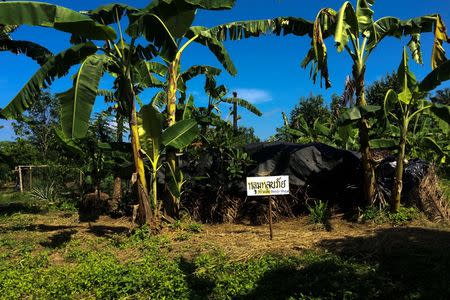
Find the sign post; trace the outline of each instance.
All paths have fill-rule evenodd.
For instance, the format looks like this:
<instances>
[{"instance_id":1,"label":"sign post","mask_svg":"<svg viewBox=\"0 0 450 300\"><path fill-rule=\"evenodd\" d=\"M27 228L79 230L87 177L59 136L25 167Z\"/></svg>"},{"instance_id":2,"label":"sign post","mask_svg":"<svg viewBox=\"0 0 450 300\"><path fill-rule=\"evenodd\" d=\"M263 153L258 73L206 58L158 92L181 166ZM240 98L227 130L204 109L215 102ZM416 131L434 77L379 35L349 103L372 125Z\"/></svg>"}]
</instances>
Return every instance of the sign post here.
<instances>
[{"instance_id":1,"label":"sign post","mask_svg":"<svg viewBox=\"0 0 450 300\"><path fill-rule=\"evenodd\" d=\"M246 183L247 191L247 196L268 196L269 200L269 213L268 211L270 234L270 239L273 240L272 215L273 195L285 195L289 194L289 176L281 175L283 176L276 176L254 177L247 177Z\"/></svg>"}]
</instances>

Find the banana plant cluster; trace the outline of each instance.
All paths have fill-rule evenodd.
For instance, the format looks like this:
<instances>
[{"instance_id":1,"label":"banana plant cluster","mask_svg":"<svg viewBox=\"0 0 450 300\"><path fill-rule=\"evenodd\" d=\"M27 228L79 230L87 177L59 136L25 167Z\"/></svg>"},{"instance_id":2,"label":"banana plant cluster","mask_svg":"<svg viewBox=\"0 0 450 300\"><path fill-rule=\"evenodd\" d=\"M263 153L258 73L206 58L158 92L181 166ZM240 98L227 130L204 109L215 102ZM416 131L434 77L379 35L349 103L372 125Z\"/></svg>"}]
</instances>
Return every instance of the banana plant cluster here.
<instances>
[{"instance_id":1,"label":"banana plant cluster","mask_svg":"<svg viewBox=\"0 0 450 300\"><path fill-rule=\"evenodd\" d=\"M354 88L352 93L356 94L356 105L358 110L367 105L364 92L365 84L366 63L371 54L385 37L394 37L411 36L408 45L413 59L420 64L423 60L421 50L420 36L424 32L434 32L434 41L432 50L431 65L433 69L443 63L446 59L443 44L448 41L445 25L440 15L435 14L404 20L393 17L383 17L377 20L373 19L374 12L372 8L375 0L356 0L356 8L348 1L344 2L340 9L324 8L317 13L315 20L311 21L292 17L267 20L246 21L236 22L216 27L214 31L219 40L227 39L236 40L258 36L268 33L283 35L309 36L311 40L311 47L302 63L303 68L310 66L310 73L314 83L320 74L320 83L324 82L327 88L331 86L330 73L328 66L327 48L325 42L326 38L333 38L338 52L346 52L353 61L351 84ZM373 203L376 193L376 185L374 164L371 155L369 132L370 124L364 113L360 113L361 117L358 121L359 127L359 141L364 173L364 192L367 203Z\"/></svg>"},{"instance_id":2,"label":"banana plant cluster","mask_svg":"<svg viewBox=\"0 0 450 300\"><path fill-rule=\"evenodd\" d=\"M195 120L190 118L190 111L187 105L183 114L183 119L177 122L173 125L164 129L163 123L164 119L164 115L160 112L152 105L149 104L142 107L139 113L139 135L142 142L142 147L141 152L146 156L150 163L151 171L151 200L154 215L158 217L161 209L162 202L158 200L158 191L157 174L162 165L160 161L161 156L166 153L167 149L175 149L179 151L191 144L194 139L198 136L198 125ZM177 170L172 169L170 165L166 162L170 172L167 184L170 193L179 199L181 196L181 189L184 182L182 171L176 174ZM179 207L179 201L175 204Z\"/></svg>"},{"instance_id":3,"label":"banana plant cluster","mask_svg":"<svg viewBox=\"0 0 450 300\"><path fill-rule=\"evenodd\" d=\"M179 59L184 47L178 48L184 37L189 39L187 44L195 40L211 49L231 73L235 75L235 69L222 44L208 33L204 27L191 27L197 9L228 9L233 6L234 0L166 0L151 2L146 8L138 9L127 5L113 4L102 6L95 10L79 13L63 7L46 3L13 1L0 3L0 19L3 26L19 26L23 24L48 27L70 33L73 45L60 53L48 58L17 95L1 112L5 118L15 118L31 105L35 95L48 86L56 79L65 76L73 65L79 65L79 69L74 78L73 87L59 96L62 106L61 120L63 133L67 138L76 139L83 138L88 130L91 113L101 78L107 73L115 78L114 84L115 98L129 123L140 209L140 223L155 223L150 205L143 158L138 131L137 105L140 101L139 94L143 89L150 87L163 87L153 74L161 71L160 65L152 60L157 55L169 63L169 81L177 77ZM167 91L168 97L167 104L168 116L171 120L169 127L177 123L173 115L173 98L169 97L177 90L175 84L169 84ZM122 30L121 21L124 16L128 17L128 27ZM8 28L3 27L4 39L8 38ZM102 40L105 45L98 47L94 40ZM117 33L110 25L116 25ZM146 41L141 45L137 42Z\"/></svg>"},{"instance_id":4,"label":"banana plant cluster","mask_svg":"<svg viewBox=\"0 0 450 300\"><path fill-rule=\"evenodd\" d=\"M414 121L417 122L422 113L428 111L444 122L450 123L450 107L440 104L435 104L429 101L425 100L427 93L435 88L444 81L450 80L450 61L448 60L440 65L425 77L424 81L418 82L414 74L409 70L408 57L405 49L404 49L401 62L398 69L398 75L402 83L402 91L398 94L391 89L386 93L384 104L384 115L387 120L399 128L399 140L384 140L385 145L392 144L396 145L398 149L395 179L395 184L392 193L391 205L393 210L397 211L400 206L404 165L406 158L406 150L407 144L416 143L431 145L444 158L445 154L441 147L430 137L423 137L422 141L415 140L411 141L408 137L410 128ZM394 105L400 108L399 113L395 114L393 109Z\"/></svg>"},{"instance_id":5,"label":"banana plant cluster","mask_svg":"<svg viewBox=\"0 0 450 300\"><path fill-rule=\"evenodd\" d=\"M284 126L287 134L289 134L294 137L294 141L298 143L326 142L332 141L331 134L330 125L324 122L321 122L318 117L313 123L312 126L308 126L307 122L302 115L295 116L295 120L298 125L298 129L292 128L290 126L289 121L285 113L282 111L283 122L284 120Z\"/></svg>"}]
</instances>

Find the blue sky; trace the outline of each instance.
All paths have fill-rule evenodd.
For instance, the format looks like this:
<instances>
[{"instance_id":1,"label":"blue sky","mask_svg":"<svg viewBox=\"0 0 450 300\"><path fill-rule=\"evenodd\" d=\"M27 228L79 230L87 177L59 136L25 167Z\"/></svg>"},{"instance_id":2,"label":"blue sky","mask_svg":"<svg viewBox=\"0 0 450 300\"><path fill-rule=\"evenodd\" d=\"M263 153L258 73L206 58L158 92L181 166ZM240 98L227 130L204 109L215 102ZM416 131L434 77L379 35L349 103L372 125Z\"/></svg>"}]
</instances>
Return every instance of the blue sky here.
<instances>
[{"instance_id":1,"label":"blue sky","mask_svg":"<svg viewBox=\"0 0 450 300\"><path fill-rule=\"evenodd\" d=\"M328 100L333 93L342 94L345 77L351 73L351 62L345 53L338 54L331 39L327 41L329 57L329 67L333 86L327 90L321 88L319 83L314 84L309 77L309 71L301 68L300 63L310 47L310 38L289 36L284 37L264 36L264 37L238 41L227 41L225 44L238 70L238 74L234 78L224 71L219 78L219 83L224 84L232 91L237 91L239 96L253 102L264 114L260 118L241 110L242 119L239 124L254 127L256 134L264 139L275 133L275 128L282 125L281 111L289 112L302 96L307 96L311 93L323 95ZM198 11L194 25L212 26L232 21L271 18L279 16L294 16L312 20L320 8L329 7L338 10L343 1L329 0L237 0L234 9L227 11ZM446 23L450 25L450 0L378 0L373 7L376 19L385 16L395 16L403 19L435 13L440 13ZM1 69L0 74L0 107L5 106L39 67L26 56L1 53L0 58ZM371 55L368 61L366 79L367 85L396 69L400 60L402 47L407 44L409 39L386 38ZM69 44L69 35L45 28L29 27L24 26L12 36L17 40L25 39L40 43L56 53L66 48ZM214 56L203 46L192 45L184 53L182 60L182 69L197 64L202 64L221 67ZM433 41L431 33L422 34L422 47L424 58L424 65L410 64L419 80L431 71L430 62L431 48ZM92 9L112 1L102 0L79 1L60 0L48 2L79 10ZM191 81L188 87L190 92L194 95L198 106L204 105L207 99L203 92L203 77ZM70 75L53 83L51 92L60 92L69 88L71 84ZM5 126L0 132L0 140L15 138L9 122L1 120L0 124ZM139 7L147 5L149 1L140 0L134 1L124 0L120 2ZM107 78L102 81L102 88L109 88L112 80ZM96 100L95 110L101 110L104 106L100 98ZM143 95L144 102L148 102L154 91L149 91ZM228 112L228 107L221 107L224 113ZM447 82L441 88L450 86ZM450 47L445 46L448 53Z\"/></svg>"}]
</instances>

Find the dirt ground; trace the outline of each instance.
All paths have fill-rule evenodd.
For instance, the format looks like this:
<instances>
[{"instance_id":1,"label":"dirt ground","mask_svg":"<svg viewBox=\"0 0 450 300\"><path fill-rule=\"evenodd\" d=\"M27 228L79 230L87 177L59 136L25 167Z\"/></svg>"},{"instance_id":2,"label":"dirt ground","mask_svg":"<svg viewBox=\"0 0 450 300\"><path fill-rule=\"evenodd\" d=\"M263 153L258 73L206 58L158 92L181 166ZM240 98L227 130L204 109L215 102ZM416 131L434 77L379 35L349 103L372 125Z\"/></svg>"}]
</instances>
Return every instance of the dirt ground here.
<instances>
[{"instance_id":1,"label":"dirt ground","mask_svg":"<svg viewBox=\"0 0 450 300\"><path fill-rule=\"evenodd\" d=\"M209 250L219 249L233 260L239 261L269 253L274 253L282 255L298 254L305 250L311 249L338 252L340 248L347 253L353 249L360 253L371 253L377 249L391 249L397 247L402 243L401 247L407 247L413 243L419 243L426 247L450 245L450 226L429 222L423 218L407 225L397 226L390 224L359 223L346 221L340 216L336 216L331 219L331 229L327 230L322 226L311 224L306 216L279 222L273 225L273 241L269 237L269 225L256 226L241 224L220 224L216 225L202 224L198 233L191 232L183 223L176 228L167 226L161 230L160 235L170 240L170 244L174 254L190 257ZM40 244L44 246L51 243L64 245L65 239L74 239L83 241L96 240L100 237L119 239L126 239L130 234L131 223L128 218L116 219L102 217L95 223L79 223L77 213L54 213L30 215L22 221L15 225L11 220L0 220L0 234L14 231L15 237L19 239L30 239L32 233L35 239L46 242ZM448 239L448 243L442 240L442 236Z\"/></svg>"}]
</instances>

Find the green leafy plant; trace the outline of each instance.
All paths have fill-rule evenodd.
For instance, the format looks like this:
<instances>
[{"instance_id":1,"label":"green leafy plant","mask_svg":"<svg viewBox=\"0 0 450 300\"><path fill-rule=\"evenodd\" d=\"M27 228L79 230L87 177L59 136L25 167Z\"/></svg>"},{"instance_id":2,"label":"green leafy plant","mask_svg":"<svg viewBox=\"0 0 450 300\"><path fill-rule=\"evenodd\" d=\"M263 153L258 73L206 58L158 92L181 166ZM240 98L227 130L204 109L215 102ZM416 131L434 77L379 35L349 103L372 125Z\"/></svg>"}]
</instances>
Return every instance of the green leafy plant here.
<instances>
[{"instance_id":1,"label":"green leafy plant","mask_svg":"<svg viewBox=\"0 0 450 300\"><path fill-rule=\"evenodd\" d=\"M363 222L372 222L378 224L385 223L387 219L385 209L377 207L378 206L371 206L365 207L360 213L359 219Z\"/></svg>"},{"instance_id":2,"label":"green leafy plant","mask_svg":"<svg viewBox=\"0 0 450 300\"><path fill-rule=\"evenodd\" d=\"M193 223L189 223L186 228L187 231L193 233L199 233L203 231L203 227L202 224L195 222L191 222Z\"/></svg>"},{"instance_id":3,"label":"green leafy plant","mask_svg":"<svg viewBox=\"0 0 450 300\"><path fill-rule=\"evenodd\" d=\"M314 224L322 224L326 225L328 223L331 216L330 212L328 208L327 202L320 200L314 200L313 204L312 206L308 205L307 205L310 215L310 221Z\"/></svg>"},{"instance_id":4,"label":"green leafy plant","mask_svg":"<svg viewBox=\"0 0 450 300\"><path fill-rule=\"evenodd\" d=\"M310 22L300 18L278 18L270 20L263 20L235 22L217 27L212 30L220 40L230 39L235 40L258 36L270 32L279 35L293 34L299 36L309 35L312 39L311 48L302 63L302 67L311 66L311 76L314 82L320 72L321 83L323 79L327 88L331 86L328 64L327 48L324 40L333 36L338 52L346 52L352 60L352 77L347 85L346 94L350 97L356 96L356 106L352 108L351 120L357 122L359 129L358 133L363 165L364 179L363 183L366 202L370 203L375 199L376 189L375 166L372 160L369 141L369 132L370 126L368 113L373 112L374 106L368 106L365 97L365 77L367 61L374 49L387 37L412 36L408 44L413 58L417 63L422 63L422 56L420 46L420 33L434 31L434 40L431 61L432 68L434 69L445 61L445 51L442 45L448 41L444 22L439 14L424 16L412 19L403 20L393 17L383 17L377 20L373 19L374 12L371 8L375 1L370 0L357 0L355 9L349 1L344 2L338 12L331 8L323 8L318 12L314 21Z\"/></svg>"},{"instance_id":5,"label":"green leafy plant","mask_svg":"<svg viewBox=\"0 0 450 300\"><path fill-rule=\"evenodd\" d=\"M392 212L388 213L388 218L392 223L400 225L417 219L418 218L420 214L418 209L414 207L405 207L401 206L396 212Z\"/></svg>"},{"instance_id":6,"label":"green leafy plant","mask_svg":"<svg viewBox=\"0 0 450 300\"><path fill-rule=\"evenodd\" d=\"M384 104L384 110L385 118L400 128L400 138L398 143L394 140L382 140L381 142L398 146L397 160L395 178L395 184L392 192L391 207L393 211L399 211L403 182L404 162L406 158L406 148L408 141L408 135L410 128L410 123L419 118L420 114L426 111L432 112L436 117L449 124L450 120L450 107L442 104L435 104L425 100L426 93L435 88L444 81L450 80L450 61L448 60L437 67L430 73L425 78L422 82L417 82L415 75L409 70L408 57L404 48L401 62L397 73L402 84L401 93L398 94L391 89L386 94ZM426 141L445 157L445 153L431 137L425 137ZM395 105L400 108L396 113L392 111Z\"/></svg>"},{"instance_id":7,"label":"green leafy plant","mask_svg":"<svg viewBox=\"0 0 450 300\"><path fill-rule=\"evenodd\" d=\"M58 192L55 186L54 182L50 183L50 184L39 187L37 187L33 188L30 194L34 199L39 201L46 202L47 205L57 204L59 197Z\"/></svg>"}]
</instances>

